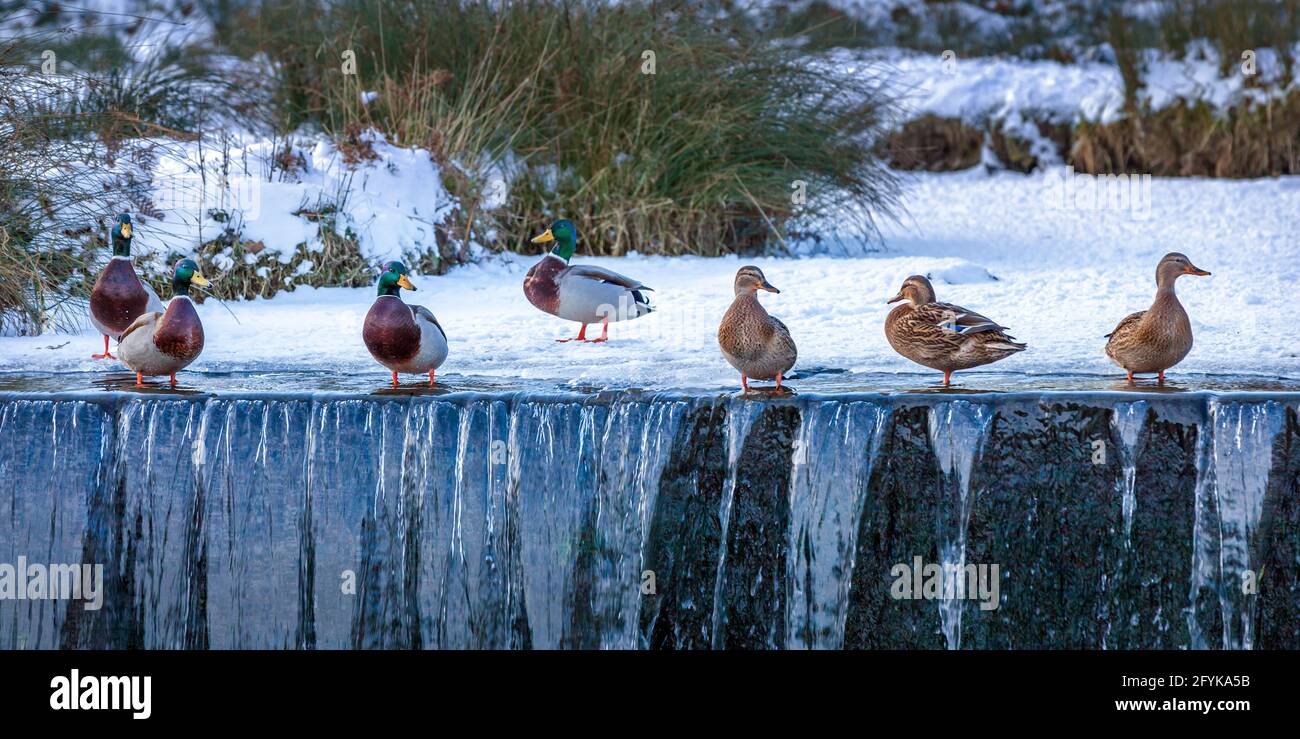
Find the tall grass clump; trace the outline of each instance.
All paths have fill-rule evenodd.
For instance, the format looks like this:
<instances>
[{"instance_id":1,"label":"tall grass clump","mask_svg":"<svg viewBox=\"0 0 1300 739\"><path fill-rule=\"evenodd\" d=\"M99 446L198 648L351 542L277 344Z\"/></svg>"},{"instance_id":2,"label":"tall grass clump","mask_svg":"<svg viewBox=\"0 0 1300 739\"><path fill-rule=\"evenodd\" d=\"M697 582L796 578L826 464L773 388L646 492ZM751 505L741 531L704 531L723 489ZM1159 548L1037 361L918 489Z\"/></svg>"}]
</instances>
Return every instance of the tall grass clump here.
<instances>
[{"instance_id":1,"label":"tall grass clump","mask_svg":"<svg viewBox=\"0 0 1300 739\"><path fill-rule=\"evenodd\" d=\"M0 333L39 333L48 329L76 329L83 321L86 300L98 267L107 252L107 232L118 210L148 210L148 168L167 144L167 135L182 135L166 124L185 120L163 114L177 109L166 95L155 95L142 107L113 92L127 81L126 71L108 80L69 65L50 71L41 70L40 50L47 45L48 35L28 35L0 42ZM178 78L165 71L156 73L171 82L170 91L181 90Z\"/></svg>"},{"instance_id":2,"label":"tall grass clump","mask_svg":"<svg viewBox=\"0 0 1300 739\"><path fill-rule=\"evenodd\" d=\"M895 180L873 149L888 104L871 76L843 74L754 35L712 29L691 4L539 0L491 3L465 1L339 0L319 20L316 34L289 33L270 47L281 67L293 66L302 113L342 139L373 126L400 144L425 147L442 166L448 185L461 201L466 237L521 249L548 219L563 216L578 221L587 253L621 254L631 250L669 254L717 254L781 246L791 236L817 237L819 227L849 211L868 214L858 225L867 233L895 207ZM344 75L339 61L348 49L356 54L357 75ZM364 103L362 92L379 93Z\"/></svg>"}]
</instances>

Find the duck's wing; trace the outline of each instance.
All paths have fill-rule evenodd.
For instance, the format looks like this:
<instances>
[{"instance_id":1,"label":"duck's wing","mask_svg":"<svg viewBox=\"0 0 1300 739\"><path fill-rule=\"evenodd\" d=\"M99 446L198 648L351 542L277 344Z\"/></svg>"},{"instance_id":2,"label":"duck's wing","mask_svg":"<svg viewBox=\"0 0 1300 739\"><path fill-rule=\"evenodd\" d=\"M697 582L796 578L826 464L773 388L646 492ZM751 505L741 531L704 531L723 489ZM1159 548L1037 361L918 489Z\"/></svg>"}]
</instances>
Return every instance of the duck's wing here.
<instances>
[{"instance_id":1,"label":"duck's wing","mask_svg":"<svg viewBox=\"0 0 1300 739\"><path fill-rule=\"evenodd\" d=\"M432 312L425 306L412 304L410 307L417 322L423 320L432 324L442 335L445 342L447 337L445 332Z\"/></svg>"},{"instance_id":2,"label":"duck's wing","mask_svg":"<svg viewBox=\"0 0 1300 739\"><path fill-rule=\"evenodd\" d=\"M140 282L148 298L146 311L161 313L165 311L165 306L156 292L148 282L141 278Z\"/></svg>"},{"instance_id":3,"label":"duck's wing","mask_svg":"<svg viewBox=\"0 0 1300 739\"><path fill-rule=\"evenodd\" d=\"M1145 314L1146 311L1139 311L1125 317L1119 323L1113 331L1104 336L1112 341L1117 338L1121 338L1125 335L1134 330Z\"/></svg>"},{"instance_id":4,"label":"duck's wing","mask_svg":"<svg viewBox=\"0 0 1300 739\"><path fill-rule=\"evenodd\" d=\"M935 324L944 330L963 335L968 335L991 331L1004 332L1008 329L983 315L957 305L945 303L931 303L915 309L928 318L932 317L936 319Z\"/></svg>"},{"instance_id":5,"label":"duck's wing","mask_svg":"<svg viewBox=\"0 0 1300 739\"><path fill-rule=\"evenodd\" d=\"M154 325L163 315L162 311L150 311L142 314L136 318L118 338L119 344L125 340L127 336L138 329L147 328L151 330Z\"/></svg>"},{"instance_id":6,"label":"duck's wing","mask_svg":"<svg viewBox=\"0 0 1300 739\"><path fill-rule=\"evenodd\" d=\"M621 286L633 290L647 290L651 291L654 289L644 285L638 280L604 268L592 265L571 265L561 275L561 279L572 277L595 280Z\"/></svg>"}]
</instances>

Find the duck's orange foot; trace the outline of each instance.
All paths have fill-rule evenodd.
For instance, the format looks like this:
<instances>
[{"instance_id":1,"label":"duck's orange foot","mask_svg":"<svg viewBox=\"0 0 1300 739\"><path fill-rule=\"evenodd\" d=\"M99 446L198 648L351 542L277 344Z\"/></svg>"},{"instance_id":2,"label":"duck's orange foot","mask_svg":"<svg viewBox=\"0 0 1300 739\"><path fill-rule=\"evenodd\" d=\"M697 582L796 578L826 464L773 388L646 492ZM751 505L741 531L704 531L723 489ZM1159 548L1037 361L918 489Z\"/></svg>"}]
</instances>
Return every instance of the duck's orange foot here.
<instances>
[{"instance_id":1,"label":"duck's orange foot","mask_svg":"<svg viewBox=\"0 0 1300 739\"><path fill-rule=\"evenodd\" d=\"M590 340L586 340L586 343L604 343L608 341L607 337L602 336L602 337Z\"/></svg>"},{"instance_id":2,"label":"duck's orange foot","mask_svg":"<svg viewBox=\"0 0 1300 739\"><path fill-rule=\"evenodd\" d=\"M391 376L392 386L396 388L399 386L398 375L397 371L392 371Z\"/></svg>"},{"instance_id":3,"label":"duck's orange foot","mask_svg":"<svg viewBox=\"0 0 1300 739\"><path fill-rule=\"evenodd\" d=\"M577 337L570 339L556 339L557 343L566 343L574 341L581 342L586 342L585 332L586 330L587 324L583 324Z\"/></svg>"},{"instance_id":4,"label":"duck's orange foot","mask_svg":"<svg viewBox=\"0 0 1300 739\"><path fill-rule=\"evenodd\" d=\"M136 387L144 387L143 378L142 373L138 372L136 374Z\"/></svg>"},{"instance_id":5,"label":"duck's orange foot","mask_svg":"<svg viewBox=\"0 0 1300 739\"><path fill-rule=\"evenodd\" d=\"M93 359L117 359L117 357L109 352L105 351L105 353L99 354L92 354L91 357Z\"/></svg>"},{"instance_id":6,"label":"duck's orange foot","mask_svg":"<svg viewBox=\"0 0 1300 739\"><path fill-rule=\"evenodd\" d=\"M429 374L429 384L431 387L435 385L435 371L430 369Z\"/></svg>"}]
</instances>

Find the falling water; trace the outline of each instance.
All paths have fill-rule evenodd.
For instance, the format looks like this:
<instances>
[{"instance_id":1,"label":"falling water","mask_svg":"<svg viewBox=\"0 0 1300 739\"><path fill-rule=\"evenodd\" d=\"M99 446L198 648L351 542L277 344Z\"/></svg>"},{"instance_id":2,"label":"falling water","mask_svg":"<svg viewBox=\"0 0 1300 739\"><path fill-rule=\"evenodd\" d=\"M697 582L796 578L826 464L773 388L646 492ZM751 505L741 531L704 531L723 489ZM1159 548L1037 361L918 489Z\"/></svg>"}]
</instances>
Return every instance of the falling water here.
<instances>
[{"instance_id":1,"label":"falling water","mask_svg":"<svg viewBox=\"0 0 1300 739\"><path fill-rule=\"evenodd\" d=\"M942 632L949 649L959 649L961 644L961 621L966 593L965 564L968 520L971 508L970 477L974 461L979 454L994 414L987 406L966 401L955 401L934 405L929 412L929 435L942 473L956 483L956 501L946 494L941 505L941 550L943 573L957 573L952 582L945 582L944 596L938 600Z\"/></svg>"},{"instance_id":2,"label":"falling water","mask_svg":"<svg viewBox=\"0 0 1300 739\"><path fill-rule=\"evenodd\" d=\"M841 647L848 627L888 635L890 646L928 646L931 615L890 605L888 579L869 574L896 555L895 546L935 548L951 573L966 564L974 462L983 457L979 497L1018 489L1017 469L1052 463L1052 452L999 433L997 447L983 448L997 407L963 400L935 403L926 416L891 412L897 399L798 398L780 402L627 394L553 396L460 393L434 397L88 395L80 399L0 395L0 562L103 563L104 607L96 612L77 603L0 597L0 648L593 648L630 649L662 642L669 646ZM1174 421L1145 427L1155 401L1118 404L1111 417L1120 442L1126 536L1184 536L1162 541L1191 553L1189 587L1189 646L1247 647L1292 637L1241 587L1249 572L1295 565L1269 551L1260 530L1277 436L1289 411L1275 401L1161 399L1191 406L1209 419L1197 428L1195 512L1166 526L1133 528L1134 472L1143 453L1177 454L1193 426ZM891 508L901 463L879 463L882 448L923 465L931 450L912 442L926 432L945 484L936 512L927 500ZM1055 565L1098 569L1061 581L1109 584L1106 559L1040 560L1032 531L1006 547L1048 581ZM948 647L961 647L964 580L937 607ZM1144 481L1144 501L1181 500L1185 477ZM1075 507L1041 514L1104 526L1107 511ZM1026 646L1053 647L1072 637L1029 628ZM1009 616L1033 619L1040 604L1021 600ZM1272 572L1267 583L1291 583L1295 571ZM884 492L876 509L866 507L878 479ZM1030 455L1012 465L991 463L1007 454ZM966 646L985 638L967 625ZM1046 498L1024 502L1036 508L1061 504Z\"/></svg>"},{"instance_id":3,"label":"falling water","mask_svg":"<svg viewBox=\"0 0 1300 739\"><path fill-rule=\"evenodd\" d=\"M1148 404L1145 400L1129 403L1120 403L1115 406L1111 418L1112 425L1121 440L1120 457L1122 472L1122 512L1124 520L1124 533L1126 548L1130 543L1133 518L1136 506L1135 486L1137 459L1141 452L1138 445L1141 432L1146 422Z\"/></svg>"},{"instance_id":4,"label":"falling water","mask_svg":"<svg viewBox=\"0 0 1300 739\"><path fill-rule=\"evenodd\" d=\"M859 520L873 467L890 411L876 403L822 401L805 408L793 453L790 498L791 517L786 600L786 646L837 650L843 643Z\"/></svg>"},{"instance_id":5,"label":"falling water","mask_svg":"<svg viewBox=\"0 0 1300 739\"><path fill-rule=\"evenodd\" d=\"M720 505L719 516L721 531L713 599L714 607L712 622L713 648L718 649L724 647L723 636L725 629L725 605L723 590L725 576L728 533L739 471L739 462L745 441L755 420L764 408L764 404L743 400L732 402L727 408L727 473Z\"/></svg>"},{"instance_id":6,"label":"falling water","mask_svg":"<svg viewBox=\"0 0 1300 739\"><path fill-rule=\"evenodd\" d=\"M1226 649L1251 649L1254 643L1257 600L1257 542L1255 537L1272 465L1273 443L1285 420L1285 407L1276 402L1220 402L1215 400L1210 403L1208 429L1198 440L1196 520L1189 622L1194 648L1209 646L1197 618L1203 588L1216 593L1222 622L1222 647Z\"/></svg>"}]
</instances>

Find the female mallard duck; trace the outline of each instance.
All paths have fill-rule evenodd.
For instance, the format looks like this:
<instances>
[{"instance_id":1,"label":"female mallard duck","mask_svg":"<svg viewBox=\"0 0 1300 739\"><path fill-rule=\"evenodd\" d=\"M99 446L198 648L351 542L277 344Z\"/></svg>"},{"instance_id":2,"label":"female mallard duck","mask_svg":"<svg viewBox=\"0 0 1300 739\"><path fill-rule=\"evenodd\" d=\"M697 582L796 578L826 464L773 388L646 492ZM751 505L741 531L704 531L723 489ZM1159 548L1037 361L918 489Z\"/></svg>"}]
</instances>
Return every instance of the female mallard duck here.
<instances>
[{"instance_id":1,"label":"female mallard duck","mask_svg":"<svg viewBox=\"0 0 1300 739\"><path fill-rule=\"evenodd\" d=\"M642 292L653 290L636 280L603 268L589 265L569 265L576 247L576 230L572 222L563 219L556 221L542 234L532 239L532 243L556 242L553 250L528 271L524 283L524 294L534 306L547 313L583 324L575 341L596 343L608 340L608 322L633 319L652 312L648 299ZM589 340L585 337L586 324L602 322L601 338ZM561 338L561 343L573 340Z\"/></svg>"},{"instance_id":2,"label":"female mallard duck","mask_svg":"<svg viewBox=\"0 0 1300 739\"><path fill-rule=\"evenodd\" d=\"M138 277L133 268L130 256L132 225L130 215L122 212L118 217L111 233L113 256L98 278L92 290L89 302L91 323L104 335L104 353L91 355L93 359L116 358L109 351L109 337L117 338L142 314L148 312L162 312L165 308L155 291Z\"/></svg>"},{"instance_id":3,"label":"female mallard duck","mask_svg":"<svg viewBox=\"0 0 1300 739\"><path fill-rule=\"evenodd\" d=\"M937 302L933 288L927 277L915 275L905 280L901 289L888 303L907 301L890 312L885 323L885 333L890 344L898 353L916 363L944 372L944 386L951 385L951 372L995 362L1027 348L1026 344L1017 342L1005 332L1006 328L979 314L956 305Z\"/></svg>"},{"instance_id":4,"label":"female mallard duck","mask_svg":"<svg viewBox=\"0 0 1300 739\"><path fill-rule=\"evenodd\" d=\"M198 315L189 296L190 285L207 286L208 282L198 270L196 263L189 259L181 259L175 264L173 280L174 297L168 303L165 312L150 311L137 317L119 338L119 354L121 361L137 374L137 386L143 386L143 375L170 375L170 384L176 385L175 373L187 366L201 353L204 345L204 331Z\"/></svg>"},{"instance_id":5,"label":"female mallard duck","mask_svg":"<svg viewBox=\"0 0 1300 739\"><path fill-rule=\"evenodd\" d=\"M363 328L363 339L372 356L392 372L393 387L398 386L398 373L428 374L430 386L435 383L435 371L448 357L448 346L445 333L433 313L423 306L405 304L400 297L400 289L417 290L408 277L407 270L401 262L388 262L378 280L378 296L367 314Z\"/></svg>"},{"instance_id":6,"label":"female mallard duck","mask_svg":"<svg viewBox=\"0 0 1300 739\"><path fill-rule=\"evenodd\" d=\"M769 315L758 300L756 293L759 289L774 293L781 292L769 283L759 268L746 265L737 272L734 282L734 300L722 320L718 330L718 341L726 361L741 373L742 389L748 393L748 379L775 380L777 389L781 388L782 376L790 370L797 358L796 346L786 326L778 319Z\"/></svg>"},{"instance_id":7,"label":"female mallard duck","mask_svg":"<svg viewBox=\"0 0 1300 739\"><path fill-rule=\"evenodd\" d=\"M1194 266L1186 256L1180 253L1169 253L1164 256L1157 266L1156 275L1157 293L1151 308L1126 316L1107 337L1106 354L1118 365L1127 371L1128 381L1132 384L1134 373L1158 372L1159 383L1165 382L1164 371L1182 361L1193 346L1193 336L1188 316L1175 294L1175 281L1183 274L1206 276L1212 274Z\"/></svg>"}]
</instances>

